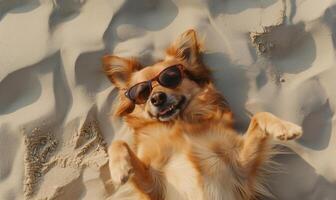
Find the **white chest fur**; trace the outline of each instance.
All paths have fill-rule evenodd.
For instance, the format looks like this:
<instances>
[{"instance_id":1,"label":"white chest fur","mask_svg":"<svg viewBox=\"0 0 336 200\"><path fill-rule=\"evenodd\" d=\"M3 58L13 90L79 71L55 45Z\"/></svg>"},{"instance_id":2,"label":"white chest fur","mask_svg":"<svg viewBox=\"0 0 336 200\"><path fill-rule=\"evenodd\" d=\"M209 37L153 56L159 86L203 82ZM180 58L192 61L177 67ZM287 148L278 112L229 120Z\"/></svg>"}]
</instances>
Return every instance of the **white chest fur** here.
<instances>
[{"instance_id":1,"label":"white chest fur","mask_svg":"<svg viewBox=\"0 0 336 200\"><path fill-rule=\"evenodd\" d=\"M167 165L165 166L164 171L166 179L166 200L203 200L203 191L200 184L199 179L199 173L194 167L192 163L185 154L181 154L173 155Z\"/></svg>"}]
</instances>

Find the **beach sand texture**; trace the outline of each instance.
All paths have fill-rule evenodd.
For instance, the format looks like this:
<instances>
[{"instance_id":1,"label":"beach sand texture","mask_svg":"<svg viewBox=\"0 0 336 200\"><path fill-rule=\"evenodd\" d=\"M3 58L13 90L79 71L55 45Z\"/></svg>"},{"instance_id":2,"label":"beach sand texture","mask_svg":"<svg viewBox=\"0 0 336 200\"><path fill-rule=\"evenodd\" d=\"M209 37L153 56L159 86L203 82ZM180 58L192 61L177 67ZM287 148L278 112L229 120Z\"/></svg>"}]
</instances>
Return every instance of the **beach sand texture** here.
<instances>
[{"instance_id":1,"label":"beach sand texture","mask_svg":"<svg viewBox=\"0 0 336 200\"><path fill-rule=\"evenodd\" d=\"M304 134L301 139L288 145L288 154L276 156L275 160L282 164L285 172L272 175L268 183L274 196L281 200L327 200L336 199L336 123L334 115L336 107L336 1L326 0L110 0L0 0L0 200L43 199L76 200L107 199L114 189L103 184L109 179L106 148L114 138L127 137L122 134L124 126L118 119L111 118L116 92L103 73L101 67L101 58L105 53L137 57L145 65L149 65L164 56L164 51L168 44L184 31L191 28L195 29L204 45L204 61L213 71L217 85L230 104L237 119L237 126L244 131L249 121L248 113L267 111L303 126Z\"/></svg>"}]
</instances>

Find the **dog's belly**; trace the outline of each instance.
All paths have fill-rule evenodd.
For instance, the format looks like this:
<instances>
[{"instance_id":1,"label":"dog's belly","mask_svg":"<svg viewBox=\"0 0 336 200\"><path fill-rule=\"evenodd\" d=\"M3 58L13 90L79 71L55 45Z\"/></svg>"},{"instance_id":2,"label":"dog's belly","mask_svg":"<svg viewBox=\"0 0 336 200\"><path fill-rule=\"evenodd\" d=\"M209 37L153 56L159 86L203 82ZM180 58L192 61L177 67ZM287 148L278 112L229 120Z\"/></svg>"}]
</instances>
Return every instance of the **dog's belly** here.
<instances>
[{"instance_id":1,"label":"dog's belly","mask_svg":"<svg viewBox=\"0 0 336 200\"><path fill-rule=\"evenodd\" d=\"M168 164L165 166L164 171L167 182L165 183L166 187L166 199L169 200L236 200L240 200L234 192L235 185L237 185L237 178L229 166L219 158L210 153L205 157L200 157L197 159L190 159L190 157L184 154L173 155Z\"/></svg>"},{"instance_id":2,"label":"dog's belly","mask_svg":"<svg viewBox=\"0 0 336 200\"><path fill-rule=\"evenodd\" d=\"M164 169L166 180L166 200L203 200L203 193L202 186L200 180L199 173L192 162L190 160L187 155L180 153L172 156L167 164Z\"/></svg>"},{"instance_id":3,"label":"dog's belly","mask_svg":"<svg viewBox=\"0 0 336 200\"><path fill-rule=\"evenodd\" d=\"M234 131L226 131L225 133L221 133L221 131L216 131L196 137L190 137L189 141L192 145L190 154L193 155L192 161L197 163L201 181L204 200L242 200L241 196L237 193L241 188L244 181L244 170L241 169L237 163L239 147L239 140Z\"/></svg>"},{"instance_id":4,"label":"dog's belly","mask_svg":"<svg viewBox=\"0 0 336 200\"><path fill-rule=\"evenodd\" d=\"M205 198L203 199L220 200L240 200L234 192L234 188L233 183L235 181L230 172L223 173L223 171L219 169L217 175L208 176L204 176L203 180L204 186L203 190Z\"/></svg>"},{"instance_id":5,"label":"dog's belly","mask_svg":"<svg viewBox=\"0 0 336 200\"><path fill-rule=\"evenodd\" d=\"M178 137L169 137L170 130L160 129L155 132L156 134L150 137L142 138L141 143L138 147L138 154L139 158L151 158L149 163L155 169L162 172L164 177L165 199L170 200L241 200L235 189L240 181L240 170L233 167L230 163L238 158L237 149L240 143L236 141L236 133L232 132L228 132L224 134L219 132L210 133L189 137L184 134Z\"/></svg>"}]
</instances>

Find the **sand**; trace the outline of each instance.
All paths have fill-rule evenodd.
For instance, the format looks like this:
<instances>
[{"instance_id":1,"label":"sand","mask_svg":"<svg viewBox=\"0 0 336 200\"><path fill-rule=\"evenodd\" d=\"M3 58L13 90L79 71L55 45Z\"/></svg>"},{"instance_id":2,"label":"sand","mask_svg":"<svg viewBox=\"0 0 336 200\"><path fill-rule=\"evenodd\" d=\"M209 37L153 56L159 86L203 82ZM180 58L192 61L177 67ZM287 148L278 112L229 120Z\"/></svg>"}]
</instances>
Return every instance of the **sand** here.
<instances>
[{"instance_id":1,"label":"sand","mask_svg":"<svg viewBox=\"0 0 336 200\"><path fill-rule=\"evenodd\" d=\"M167 45L187 29L194 28L204 43L204 59L214 72L217 85L230 104L237 119L237 127L242 130L247 127L250 112L268 111L303 126L304 134L301 140L288 144L288 154L280 155L274 159L283 165L285 172L272 175L269 180L269 188L278 200L324 200L336 198L336 124L334 114L336 107L336 62L335 58L336 32L336 2L329 0L224 0L192 0L186 1L166 0L0 0L0 200L43 199L75 200L80 199L108 199L115 189L105 182L109 179L106 148L115 138L128 137L123 134L125 128L120 120L111 117L116 91L101 71L101 55L113 53L122 56L137 56L143 64L150 64L161 58Z\"/></svg>"}]
</instances>

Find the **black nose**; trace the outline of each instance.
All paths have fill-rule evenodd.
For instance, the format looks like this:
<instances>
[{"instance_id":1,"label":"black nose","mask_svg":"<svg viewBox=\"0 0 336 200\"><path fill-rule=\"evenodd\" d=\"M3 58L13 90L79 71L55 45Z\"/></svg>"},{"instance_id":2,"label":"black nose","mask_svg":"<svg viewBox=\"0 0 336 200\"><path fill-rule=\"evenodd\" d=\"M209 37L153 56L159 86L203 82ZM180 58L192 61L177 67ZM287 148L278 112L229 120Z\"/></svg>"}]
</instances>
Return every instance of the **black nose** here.
<instances>
[{"instance_id":1,"label":"black nose","mask_svg":"<svg viewBox=\"0 0 336 200\"><path fill-rule=\"evenodd\" d=\"M159 106L163 105L166 102L167 98L166 94L162 92L157 92L153 94L150 99L151 103L155 106Z\"/></svg>"}]
</instances>

